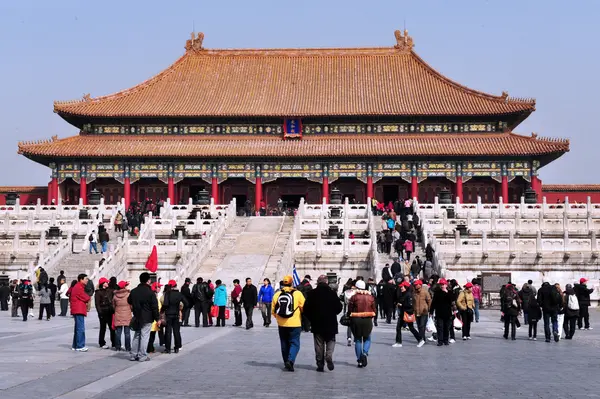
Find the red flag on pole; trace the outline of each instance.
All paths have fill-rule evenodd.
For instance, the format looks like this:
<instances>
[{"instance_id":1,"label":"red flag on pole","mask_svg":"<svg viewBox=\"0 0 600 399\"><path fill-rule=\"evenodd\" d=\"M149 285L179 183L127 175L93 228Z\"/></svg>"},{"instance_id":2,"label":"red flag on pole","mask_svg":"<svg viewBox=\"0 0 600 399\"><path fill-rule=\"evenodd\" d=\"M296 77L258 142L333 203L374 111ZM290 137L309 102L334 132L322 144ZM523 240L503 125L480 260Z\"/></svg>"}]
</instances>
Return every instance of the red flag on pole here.
<instances>
[{"instance_id":1,"label":"red flag on pole","mask_svg":"<svg viewBox=\"0 0 600 399\"><path fill-rule=\"evenodd\" d=\"M155 245L154 245L152 249L152 251L145 265L145 268L149 270L150 272L154 273L157 271L158 267L158 260L157 249Z\"/></svg>"}]
</instances>

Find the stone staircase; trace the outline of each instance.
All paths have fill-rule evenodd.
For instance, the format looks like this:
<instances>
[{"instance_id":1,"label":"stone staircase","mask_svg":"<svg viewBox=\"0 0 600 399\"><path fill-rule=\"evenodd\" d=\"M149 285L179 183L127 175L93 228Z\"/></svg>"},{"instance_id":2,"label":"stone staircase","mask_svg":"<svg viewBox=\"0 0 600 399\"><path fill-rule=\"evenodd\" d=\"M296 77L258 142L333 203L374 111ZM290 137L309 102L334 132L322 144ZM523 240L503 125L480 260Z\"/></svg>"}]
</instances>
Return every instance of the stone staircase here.
<instances>
[{"instance_id":1,"label":"stone staircase","mask_svg":"<svg viewBox=\"0 0 600 399\"><path fill-rule=\"evenodd\" d=\"M59 274L60 270L64 270L66 278L66 282L70 284L72 280L76 280L79 273L84 273L91 274L93 271L95 261L99 261L103 258L101 254L89 254L89 252L81 251L83 252L69 254L58 263L53 271L52 277L55 277ZM108 278L111 276L105 276ZM97 281L93 282L97 284Z\"/></svg>"},{"instance_id":2,"label":"stone staircase","mask_svg":"<svg viewBox=\"0 0 600 399\"><path fill-rule=\"evenodd\" d=\"M283 223L275 241L275 244L272 251L264 271L264 276L270 279L274 287L278 286L278 281L276 280L282 276L278 276L278 275L285 250L290 239L291 233L294 226L294 217L285 217ZM291 264L290 269L287 273L291 273Z\"/></svg>"}]
</instances>

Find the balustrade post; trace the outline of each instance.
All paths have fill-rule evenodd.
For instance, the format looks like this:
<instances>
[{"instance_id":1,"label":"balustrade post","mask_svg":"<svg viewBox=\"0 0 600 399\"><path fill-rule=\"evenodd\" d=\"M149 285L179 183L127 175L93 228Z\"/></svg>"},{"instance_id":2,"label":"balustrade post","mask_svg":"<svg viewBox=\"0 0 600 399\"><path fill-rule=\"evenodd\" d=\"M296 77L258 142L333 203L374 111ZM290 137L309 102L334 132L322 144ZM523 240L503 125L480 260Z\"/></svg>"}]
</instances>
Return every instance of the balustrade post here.
<instances>
[{"instance_id":1,"label":"balustrade post","mask_svg":"<svg viewBox=\"0 0 600 399\"><path fill-rule=\"evenodd\" d=\"M320 228L317 233L316 246L316 256L319 257L321 256L322 250L322 234Z\"/></svg>"},{"instance_id":2,"label":"balustrade post","mask_svg":"<svg viewBox=\"0 0 600 399\"><path fill-rule=\"evenodd\" d=\"M484 231L482 233L482 251L485 256L487 256L488 244L487 237L487 233L488 232Z\"/></svg>"},{"instance_id":3,"label":"balustrade post","mask_svg":"<svg viewBox=\"0 0 600 399\"><path fill-rule=\"evenodd\" d=\"M495 231L496 229L496 224L497 226L496 219L496 215L493 213L491 213L491 231Z\"/></svg>"},{"instance_id":4,"label":"balustrade post","mask_svg":"<svg viewBox=\"0 0 600 399\"><path fill-rule=\"evenodd\" d=\"M439 199L438 196L435 196L434 199L434 215L438 215L440 211L439 203Z\"/></svg>"},{"instance_id":5,"label":"balustrade post","mask_svg":"<svg viewBox=\"0 0 600 399\"><path fill-rule=\"evenodd\" d=\"M596 233L593 229L591 232L591 250L592 252L596 252L597 250L597 238Z\"/></svg>"},{"instance_id":6,"label":"balustrade post","mask_svg":"<svg viewBox=\"0 0 600 399\"><path fill-rule=\"evenodd\" d=\"M180 254L183 252L183 233L180 229L180 231L178 231L177 242L177 253Z\"/></svg>"},{"instance_id":7,"label":"balustrade post","mask_svg":"<svg viewBox=\"0 0 600 399\"><path fill-rule=\"evenodd\" d=\"M216 213L215 200L215 199L211 197L210 201L209 210L212 218L215 213Z\"/></svg>"},{"instance_id":8,"label":"balustrade post","mask_svg":"<svg viewBox=\"0 0 600 399\"><path fill-rule=\"evenodd\" d=\"M449 227L448 221L447 212L445 209L442 213L442 229L444 234L450 226Z\"/></svg>"},{"instance_id":9,"label":"balustrade post","mask_svg":"<svg viewBox=\"0 0 600 399\"><path fill-rule=\"evenodd\" d=\"M545 213L548 208L547 207L547 201L545 195L542 199L542 211L540 212Z\"/></svg>"},{"instance_id":10,"label":"balustrade post","mask_svg":"<svg viewBox=\"0 0 600 399\"><path fill-rule=\"evenodd\" d=\"M514 252L515 254L515 246L516 248L514 237L514 230L510 229L512 230L509 230L509 252L511 252L511 256Z\"/></svg>"},{"instance_id":11,"label":"balustrade post","mask_svg":"<svg viewBox=\"0 0 600 399\"><path fill-rule=\"evenodd\" d=\"M20 240L19 233L20 232L16 231L13 240L13 244L12 248L14 252L17 252L19 250L20 244Z\"/></svg>"},{"instance_id":12,"label":"balustrade post","mask_svg":"<svg viewBox=\"0 0 600 399\"><path fill-rule=\"evenodd\" d=\"M44 253L45 253L46 247L46 238L44 232L42 232L39 242L39 252Z\"/></svg>"},{"instance_id":13,"label":"balustrade post","mask_svg":"<svg viewBox=\"0 0 600 399\"><path fill-rule=\"evenodd\" d=\"M481 196L477 196L477 202L476 207L478 216L480 213L481 215L482 209Z\"/></svg>"},{"instance_id":14,"label":"balustrade post","mask_svg":"<svg viewBox=\"0 0 600 399\"><path fill-rule=\"evenodd\" d=\"M20 213L21 211L20 198L17 196L15 204L15 209L17 213Z\"/></svg>"},{"instance_id":15,"label":"balustrade post","mask_svg":"<svg viewBox=\"0 0 600 399\"><path fill-rule=\"evenodd\" d=\"M542 234L540 229L539 228L536 234L536 250L538 257L541 257L543 251L542 242Z\"/></svg>"},{"instance_id":16,"label":"balustrade post","mask_svg":"<svg viewBox=\"0 0 600 399\"><path fill-rule=\"evenodd\" d=\"M56 224L56 212L54 211L52 211L51 216L51 226L55 226Z\"/></svg>"},{"instance_id":17,"label":"balustrade post","mask_svg":"<svg viewBox=\"0 0 600 399\"><path fill-rule=\"evenodd\" d=\"M569 234L568 230L565 229L564 232L564 238L563 236L564 244L564 251L567 256L570 251L569 244Z\"/></svg>"},{"instance_id":18,"label":"balustrade post","mask_svg":"<svg viewBox=\"0 0 600 399\"><path fill-rule=\"evenodd\" d=\"M39 214L41 211L41 200L39 197L37 200L35 214ZM50 201L49 198L48 201Z\"/></svg>"},{"instance_id":19,"label":"balustrade post","mask_svg":"<svg viewBox=\"0 0 600 399\"><path fill-rule=\"evenodd\" d=\"M514 221L515 229L518 233L520 231L521 227L521 210L519 209L517 209L514 215Z\"/></svg>"},{"instance_id":20,"label":"balustrade post","mask_svg":"<svg viewBox=\"0 0 600 399\"><path fill-rule=\"evenodd\" d=\"M29 280L30 279L33 283L35 280L35 266L33 261L30 261L28 265Z\"/></svg>"},{"instance_id":21,"label":"balustrade post","mask_svg":"<svg viewBox=\"0 0 600 399\"><path fill-rule=\"evenodd\" d=\"M7 211L4 216L4 227L5 233L8 233L10 229L10 215L8 211Z\"/></svg>"},{"instance_id":22,"label":"balustrade post","mask_svg":"<svg viewBox=\"0 0 600 399\"><path fill-rule=\"evenodd\" d=\"M344 257L347 257L349 252L349 248L350 244L349 239L349 232L346 230L344 230L344 238L343 247Z\"/></svg>"},{"instance_id":23,"label":"balustrade post","mask_svg":"<svg viewBox=\"0 0 600 399\"><path fill-rule=\"evenodd\" d=\"M457 230L455 230L455 252L459 253L461 250L461 241L460 232Z\"/></svg>"},{"instance_id":24,"label":"balustrade post","mask_svg":"<svg viewBox=\"0 0 600 399\"><path fill-rule=\"evenodd\" d=\"M504 207L504 200L501 196L499 199L498 210L499 217L503 215ZM493 214L493 211L492 212Z\"/></svg>"},{"instance_id":25,"label":"balustrade post","mask_svg":"<svg viewBox=\"0 0 600 399\"><path fill-rule=\"evenodd\" d=\"M471 225L472 221L472 217L470 212L468 212L467 215L467 228L470 229L473 227Z\"/></svg>"},{"instance_id":26,"label":"balustrade post","mask_svg":"<svg viewBox=\"0 0 600 399\"><path fill-rule=\"evenodd\" d=\"M304 212L305 204L304 197L301 197L299 205L298 217L303 218L304 216Z\"/></svg>"},{"instance_id":27,"label":"balustrade post","mask_svg":"<svg viewBox=\"0 0 600 399\"><path fill-rule=\"evenodd\" d=\"M126 250L126 254L128 252L129 248L129 234L126 230L123 235L124 245L124 249Z\"/></svg>"}]
</instances>

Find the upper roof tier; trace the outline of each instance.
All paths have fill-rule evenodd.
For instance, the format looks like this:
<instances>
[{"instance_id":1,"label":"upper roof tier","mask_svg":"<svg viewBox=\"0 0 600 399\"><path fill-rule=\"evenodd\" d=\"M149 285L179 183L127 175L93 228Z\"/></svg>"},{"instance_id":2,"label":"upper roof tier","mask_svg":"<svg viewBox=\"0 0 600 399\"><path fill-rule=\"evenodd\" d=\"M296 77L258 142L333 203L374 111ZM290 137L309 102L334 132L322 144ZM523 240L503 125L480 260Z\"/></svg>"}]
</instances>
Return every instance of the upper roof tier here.
<instances>
[{"instance_id":1,"label":"upper roof tier","mask_svg":"<svg viewBox=\"0 0 600 399\"><path fill-rule=\"evenodd\" d=\"M54 111L65 117L121 117L125 118L162 117L294 117L347 116L396 116L495 115L524 114L525 117L535 109L535 100L509 98L506 93L496 96L473 90L452 81L433 69L414 52L412 38L396 30L397 43L394 47L378 48L279 49L206 49L202 46L203 34L188 41L185 54L163 72L132 88L110 95L94 98L87 95L81 100L54 103Z\"/></svg>"}]
</instances>

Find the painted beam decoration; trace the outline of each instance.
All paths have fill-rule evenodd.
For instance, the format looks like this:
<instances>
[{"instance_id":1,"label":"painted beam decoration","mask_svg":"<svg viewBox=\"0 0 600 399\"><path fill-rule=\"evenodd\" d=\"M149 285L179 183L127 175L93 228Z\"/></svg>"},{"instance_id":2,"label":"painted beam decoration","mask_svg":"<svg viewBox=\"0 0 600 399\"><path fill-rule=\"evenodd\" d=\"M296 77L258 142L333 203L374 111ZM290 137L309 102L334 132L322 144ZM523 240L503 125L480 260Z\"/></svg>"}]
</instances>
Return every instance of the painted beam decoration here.
<instances>
[{"instance_id":1,"label":"painted beam decoration","mask_svg":"<svg viewBox=\"0 0 600 399\"><path fill-rule=\"evenodd\" d=\"M284 126L283 124L284 132L283 138L302 138L302 132L303 128L301 119L297 118L289 118L284 120Z\"/></svg>"},{"instance_id":2,"label":"painted beam decoration","mask_svg":"<svg viewBox=\"0 0 600 399\"><path fill-rule=\"evenodd\" d=\"M334 182L340 178L350 177L351 178L355 178L365 183L366 183L367 173L366 163L362 162L349 162L347 163L331 163L329 166L329 181L330 183Z\"/></svg>"},{"instance_id":3,"label":"painted beam decoration","mask_svg":"<svg viewBox=\"0 0 600 399\"><path fill-rule=\"evenodd\" d=\"M255 168L254 164L248 163L229 163L225 164L223 163L218 165L218 182L219 184L229 178L244 178L252 183L256 183Z\"/></svg>"},{"instance_id":4,"label":"painted beam decoration","mask_svg":"<svg viewBox=\"0 0 600 399\"><path fill-rule=\"evenodd\" d=\"M79 163L68 163L66 164L60 164L58 168L58 180L59 184L63 182L68 178L72 179L77 183L79 183L81 174L80 169Z\"/></svg>"},{"instance_id":5,"label":"painted beam decoration","mask_svg":"<svg viewBox=\"0 0 600 399\"><path fill-rule=\"evenodd\" d=\"M198 178L203 180L208 183L211 183L212 179L212 165L204 163L180 163L174 165L174 171L175 179L182 180L185 178Z\"/></svg>"},{"instance_id":6,"label":"painted beam decoration","mask_svg":"<svg viewBox=\"0 0 600 399\"><path fill-rule=\"evenodd\" d=\"M493 161L489 162L467 162L463 163L462 169L463 183L469 180L473 177L490 177L496 181L501 182L501 162L496 162Z\"/></svg>"},{"instance_id":7,"label":"painted beam decoration","mask_svg":"<svg viewBox=\"0 0 600 399\"><path fill-rule=\"evenodd\" d=\"M85 124L82 130L87 133L102 134L146 134L169 135L206 134L259 134L274 135L283 133L283 128L281 125L269 124L260 124L262 125L248 124L244 125L238 124L228 124L224 125L218 124L191 125L99 125Z\"/></svg>"},{"instance_id":8,"label":"painted beam decoration","mask_svg":"<svg viewBox=\"0 0 600 399\"><path fill-rule=\"evenodd\" d=\"M527 181L531 181L530 171L531 167L531 163L527 161L520 161L516 162L508 162L507 167L507 172L508 180L511 181L517 177L522 177Z\"/></svg>"},{"instance_id":9,"label":"painted beam decoration","mask_svg":"<svg viewBox=\"0 0 600 399\"><path fill-rule=\"evenodd\" d=\"M412 181L411 180L411 163L407 162L402 163L377 163L373 165L373 184L380 180L384 177L399 177L408 182Z\"/></svg>"},{"instance_id":10,"label":"painted beam decoration","mask_svg":"<svg viewBox=\"0 0 600 399\"><path fill-rule=\"evenodd\" d=\"M422 162L418 164L417 169L417 173L418 181L420 182L430 177L444 177L453 182L456 182L456 164L453 162Z\"/></svg>"},{"instance_id":11,"label":"painted beam decoration","mask_svg":"<svg viewBox=\"0 0 600 399\"><path fill-rule=\"evenodd\" d=\"M323 165L319 163L287 163L283 164L275 163L266 163L262 165L262 179L263 183L266 183L274 181L279 178L305 178L311 181L322 183L323 173Z\"/></svg>"},{"instance_id":12,"label":"painted beam decoration","mask_svg":"<svg viewBox=\"0 0 600 399\"><path fill-rule=\"evenodd\" d=\"M168 169L166 164L160 163L138 163L136 164L132 164L131 169L131 181L133 182L138 180L142 178L157 178L163 182L167 182Z\"/></svg>"}]
</instances>

